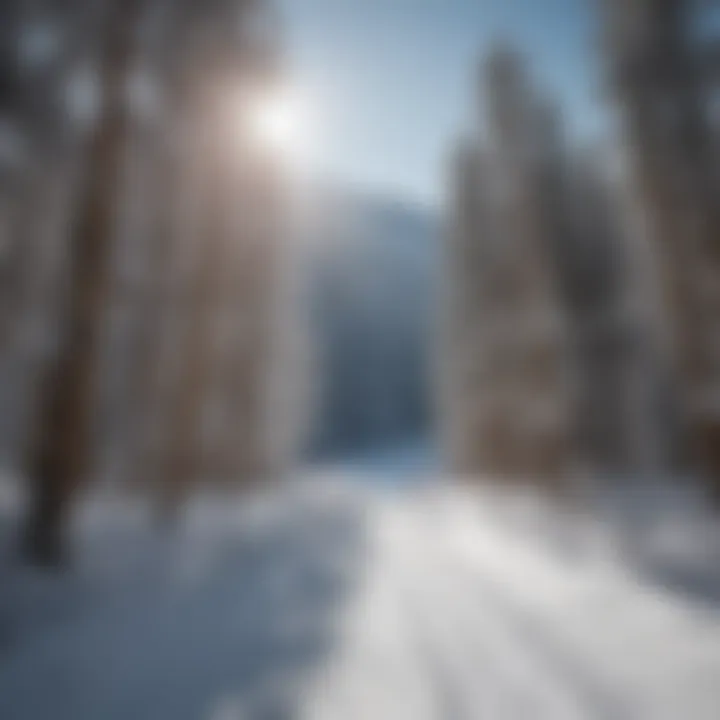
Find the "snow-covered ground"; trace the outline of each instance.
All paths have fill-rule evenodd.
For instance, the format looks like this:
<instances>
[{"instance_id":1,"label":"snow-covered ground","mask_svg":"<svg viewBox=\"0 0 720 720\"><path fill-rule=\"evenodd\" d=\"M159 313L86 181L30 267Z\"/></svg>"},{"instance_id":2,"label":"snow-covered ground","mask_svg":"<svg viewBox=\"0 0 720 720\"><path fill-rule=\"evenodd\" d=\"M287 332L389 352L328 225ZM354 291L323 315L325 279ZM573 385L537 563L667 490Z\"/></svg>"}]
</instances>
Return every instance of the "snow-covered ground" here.
<instances>
[{"instance_id":1,"label":"snow-covered ground","mask_svg":"<svg viewBox=\"0 0 720 720\"><path fill-rule=\"evenodd\" d=\"M142 508L101 499L87 504L76 521L76 569L64 575L49 575L14 566L7 557L0 564L0 716L3 720L129 718L133 720L267 718L402 720L485 718L502 720L588 718L659 720L716 720L720 715L720 546L716 524L699 505L665 497L667 512L641 524L638 513L618 524L616 511L584 517L563 514L537 499L513 497L440 482L389 490L380 483L362 483L356 472L317 476L240 504L211 498L196 501L175 533L155 529ZM649 507L647 496L635 505Z\"/></svg>"}]
</instances>

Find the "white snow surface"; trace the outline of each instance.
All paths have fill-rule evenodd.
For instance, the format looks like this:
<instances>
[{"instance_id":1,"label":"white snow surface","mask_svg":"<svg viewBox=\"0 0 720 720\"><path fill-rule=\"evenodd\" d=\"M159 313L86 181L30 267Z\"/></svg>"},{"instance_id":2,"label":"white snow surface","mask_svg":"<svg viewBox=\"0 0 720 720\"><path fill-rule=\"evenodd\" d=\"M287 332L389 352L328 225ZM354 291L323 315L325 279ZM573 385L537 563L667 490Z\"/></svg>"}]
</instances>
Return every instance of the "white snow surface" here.
<instances>
[{"instance_id":1,"label":"white snow surface","mask_svg":"<svg viewBox=\"0 0 720 720\"><path fill-rule=\"evenodd\" d=\"M681 495L650 493L623 502L624 515L610 504L602 511L565 513L540 497L510 495L448 481L391 489L339 471L331 476L311 476L247 500L207 497L193 501L177 529L158 529L142 504L104 497L89 498L78 511L74 528L75 565L62 573L39 572L13 563L10 545L15 503L1 496L3 555L0 559L0 716L1 720L190 719L425 720L567 720L578 718L617 720L717 720L720 716L720 525L701 504Z\"/></svg>"}]
</instances>

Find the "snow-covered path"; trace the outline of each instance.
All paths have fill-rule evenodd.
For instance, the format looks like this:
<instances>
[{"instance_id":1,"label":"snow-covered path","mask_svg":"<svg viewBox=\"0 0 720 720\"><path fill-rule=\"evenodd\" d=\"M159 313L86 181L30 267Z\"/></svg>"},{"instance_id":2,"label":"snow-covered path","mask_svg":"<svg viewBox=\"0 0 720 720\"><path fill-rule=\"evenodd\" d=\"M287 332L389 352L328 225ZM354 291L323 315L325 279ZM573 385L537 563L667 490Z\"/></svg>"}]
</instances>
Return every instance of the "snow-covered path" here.
<instances>
[{"instance_id":1,"label":"snow-covered path","mask_svg":"<svg viewBox=\"0 0 720 720\"><path fill-rule=\"evenodd\" d=\"M710 719L720 717L720 615L714 610L645 584L607 557L557 551L546 536L510 529L493 504L474 503L461 495L435 493L385 504L375 515L373 558L363 592L356 600L348 635L307 717L480 718Z\"/></svg>"},{"instance_id":2,"label":"snow-covered path","mask_svg":"<svg viewBox=\"0 0 720 720\"><path fill-rule=\"evenodd\" d=\"M364 489L361 483L311 482L242 508L210 502L196 506L178 537L161 538L138 516L119 520L89 512L77 535L83 564L71 578L49 578L6 567L0 583L0 717L4 720L126 718L231 720L297 717L309 720L498 719L716 720L720 715L720 609L653 585L604 552L594 552L586 524L545 517L536 512L511 514L499 499L447 488Z\"/></svg>"}]
</instances>

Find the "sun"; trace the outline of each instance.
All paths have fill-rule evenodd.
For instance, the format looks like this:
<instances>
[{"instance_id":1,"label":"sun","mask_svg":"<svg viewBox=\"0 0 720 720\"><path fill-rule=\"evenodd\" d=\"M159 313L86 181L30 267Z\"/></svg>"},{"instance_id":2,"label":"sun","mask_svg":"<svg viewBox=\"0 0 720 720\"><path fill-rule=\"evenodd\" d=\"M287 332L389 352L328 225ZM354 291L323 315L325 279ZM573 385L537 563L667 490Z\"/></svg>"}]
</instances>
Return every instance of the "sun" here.
<instances>
[{"instance_id":1,"label":"sun","mask_svg":"<svg viewBox=\"0 0 720 720\"><path fill-rule=\"evenodd\" d=\"M314 129L310 102L308 96L295 87L285 87L256 98L250 112L250 127L253 141L263 148L283 156L288 160L299 163L307 162L312 154Z\"/></svg>"}]
</instances>

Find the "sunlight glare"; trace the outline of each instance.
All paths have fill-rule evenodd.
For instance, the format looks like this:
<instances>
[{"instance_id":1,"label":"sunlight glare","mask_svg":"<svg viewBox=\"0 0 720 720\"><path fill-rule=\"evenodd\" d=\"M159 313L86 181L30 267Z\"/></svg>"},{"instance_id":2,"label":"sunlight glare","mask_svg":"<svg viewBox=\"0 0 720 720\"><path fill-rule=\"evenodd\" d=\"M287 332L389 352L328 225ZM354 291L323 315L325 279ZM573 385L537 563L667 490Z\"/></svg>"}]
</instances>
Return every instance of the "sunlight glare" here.
<instances>
[{"instance_id":1,"label":"sunlight glare","mask_svg":"<svg viewBox=\"0 0 720 720\"><path fill-rule=\"evenodd\" d=\"M308 164L313 148L313 121L310 102L307 97L296 88L284 88L258 99L254 107L251 119L251 125L254 138L259 145L283 156L296 164Z\"/></svg>"}]
</instances>

